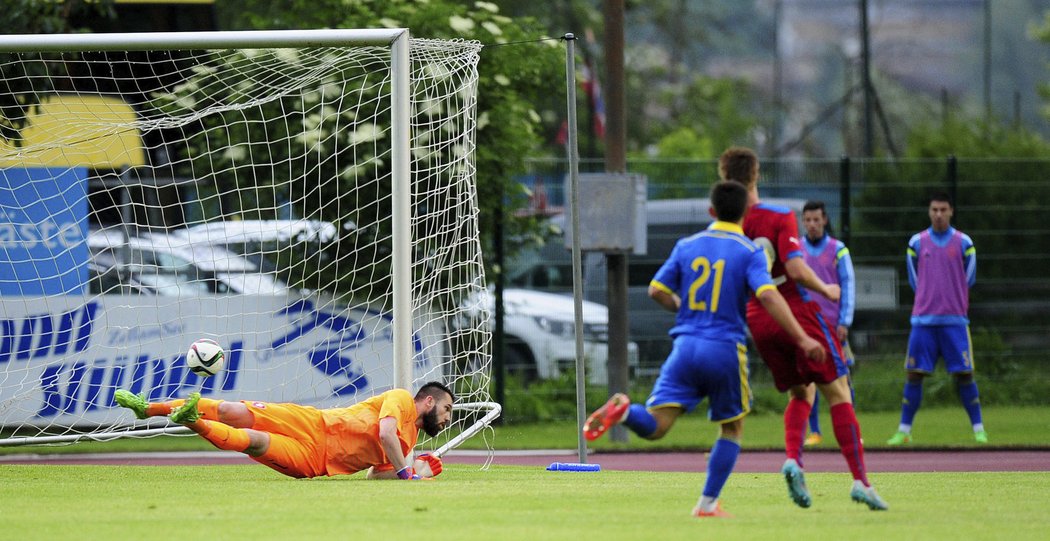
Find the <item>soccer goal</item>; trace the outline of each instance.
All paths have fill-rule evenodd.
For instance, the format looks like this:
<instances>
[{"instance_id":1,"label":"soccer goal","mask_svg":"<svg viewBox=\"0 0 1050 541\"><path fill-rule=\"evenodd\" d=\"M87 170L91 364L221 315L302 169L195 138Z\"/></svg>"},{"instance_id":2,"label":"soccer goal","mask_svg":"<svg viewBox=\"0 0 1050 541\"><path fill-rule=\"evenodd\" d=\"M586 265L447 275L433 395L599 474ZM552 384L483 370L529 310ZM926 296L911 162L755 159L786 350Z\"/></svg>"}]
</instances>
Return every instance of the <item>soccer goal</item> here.
<instances>
[{"instance_id":1,"label":"soccer goal","mask_svg":"<svg viewBox=\"0 0 1050 541\"><path fill-rule=\"evenodd\" d=\"M460 402L456 425L420 445L443 452L481 431L500 413L488 396L490 339L485 309L472 302L486 286L480 248L474 160L479 42L411 39L405 29L0 36L0 232L0 445L53 444L184 432L163 420L137 421L113 403L113 392L121 387L159 401L197 391L212 398L294 402L321 407L344 406L394 387L413 390L430 379L450 383ZM226 349L225 370L204 380L185 369L185 349L197 338L214 339Z\"/></svg>"}]
</instances>

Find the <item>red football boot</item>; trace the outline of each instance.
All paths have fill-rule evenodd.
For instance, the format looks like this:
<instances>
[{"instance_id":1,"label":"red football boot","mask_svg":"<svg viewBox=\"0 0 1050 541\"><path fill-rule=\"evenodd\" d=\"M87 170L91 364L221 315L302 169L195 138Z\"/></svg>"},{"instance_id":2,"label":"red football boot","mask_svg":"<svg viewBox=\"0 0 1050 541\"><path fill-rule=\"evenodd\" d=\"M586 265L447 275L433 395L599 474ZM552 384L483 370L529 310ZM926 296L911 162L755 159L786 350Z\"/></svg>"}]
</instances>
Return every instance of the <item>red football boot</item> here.
<instances>
[{"instance_id":1,"label":"red football boot","mask_svg":"<svg viewBox=\"0 0 1050 541\"><path fill-rule=\"evenodd\" d=\"M630 406L630 401L629 397L622 393L617 393L610 398L605 404L589 416L583 427L583 434L588 441L594 441L602 435L612 426L620 422L624 417Z\"/></svg>"}]
</instances>

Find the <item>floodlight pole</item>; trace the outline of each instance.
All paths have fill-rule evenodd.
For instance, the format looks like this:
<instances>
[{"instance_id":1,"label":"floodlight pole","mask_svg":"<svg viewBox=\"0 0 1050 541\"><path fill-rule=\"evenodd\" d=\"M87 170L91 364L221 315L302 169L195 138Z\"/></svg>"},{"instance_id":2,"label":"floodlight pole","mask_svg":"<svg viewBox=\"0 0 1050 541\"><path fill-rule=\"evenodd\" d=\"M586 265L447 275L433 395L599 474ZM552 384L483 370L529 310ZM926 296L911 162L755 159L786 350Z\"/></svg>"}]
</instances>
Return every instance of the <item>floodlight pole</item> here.
<instances>
[{"instance_id":1,"label":"floodlight pole","mask_svg":"<svg viewBox=\"0 0 1050 541\"><path fill-rule=\"evenodd\" d=\"M586 405L585 385L586 381L583 337L582 296L582 260L580 238L578 193L579 173L579 161L576 112L575 53L575 35L567 32L564 36L566 44L567 131L567 145L570 179L570 205L572 253L573 295L574 304L575 354L577 417L578 456L579 463L586 463L587 445L583 433L583 425L585 421Z\"/></svg>"}]
</instances>

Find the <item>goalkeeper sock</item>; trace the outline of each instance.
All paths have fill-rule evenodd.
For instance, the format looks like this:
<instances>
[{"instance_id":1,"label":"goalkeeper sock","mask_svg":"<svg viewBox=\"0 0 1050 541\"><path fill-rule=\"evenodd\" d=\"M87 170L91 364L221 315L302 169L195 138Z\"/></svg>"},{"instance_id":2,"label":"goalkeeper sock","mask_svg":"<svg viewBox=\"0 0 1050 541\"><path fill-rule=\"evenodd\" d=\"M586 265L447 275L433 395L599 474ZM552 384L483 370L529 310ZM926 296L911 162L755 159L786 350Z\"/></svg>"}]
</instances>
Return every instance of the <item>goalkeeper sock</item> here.
<instances>
[{"instance_id":1,"label":"goalkeeper sock","mask_svg":"<svg viewBox=\"0 0 1050 541\"><path fill-rule=\"evenodd\" d=\"M202 398L198 400L197 409L203 419L212 420L219 420L218 407L224 401L212 399Z\"/></svg>"},{"instance_id":2,"label":"goalkeeper sock","mask_svg":"<svg viewBox=\"0 0 1050 541\"><path fill-rule=\"evenodd\" d=\"M703 496L717 499L728 478L732 472L741 448L738 442L723 438L716 441L708 459L707 468L707 477L703 491Z\"/></svg>"},{"instance_id":3,"label":"goalkeeper sock","mask_svg":"<svg viewBox=\"0 0 1050 541\"><path fill-rule=\"evenodd\" d=\"M211 421L199 419L193 423L186 426L211 443L216 447L220 449L240 452L244 452L250 444L250 439L246 430L235 428L217 421Z\"/></svg>"},{"instance_id":4,"label":"goalkeeper sock","mask_svg":"<svg viewBox=\"0 0 1050 541\"><path fill-rule=\"evenodd\" d=\"M792 398L789 402L784 415L786 458L793 459L801 465L801 452L804 440L808 418L812 409L811 405L805 399Z\"/></svg>"},{"instance_id":5,"label":"goalkeeper sock","mask_svg":"<svg viewBox=\"0 0 1050 541\"><path fill-rule=\"evenodd\" d=\"M182 399L176 399L167 402L151 403L147 406L146 411L147 416L153 417L154 416L166 416L170 415L174 408L181 406L185 401Z\"/></svg>"}]
</instances>

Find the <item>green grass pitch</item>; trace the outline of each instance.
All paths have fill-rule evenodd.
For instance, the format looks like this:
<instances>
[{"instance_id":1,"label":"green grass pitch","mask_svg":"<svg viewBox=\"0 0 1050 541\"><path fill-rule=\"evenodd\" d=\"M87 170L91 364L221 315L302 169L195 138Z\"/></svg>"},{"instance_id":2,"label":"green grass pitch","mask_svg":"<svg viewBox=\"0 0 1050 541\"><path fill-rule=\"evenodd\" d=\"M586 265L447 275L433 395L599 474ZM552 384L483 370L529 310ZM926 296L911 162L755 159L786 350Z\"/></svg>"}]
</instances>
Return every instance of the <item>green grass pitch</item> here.
<instances>
[{"instance_id":1,"label":"green grass pitch","mask_svg":"<svg viewBox=\"0 0 1050 541\"><path fill-rule=\"evenodd\" d=\"M695 520L689 514L703 484L703 474L605 471L597 473L548 472L541 468L499 466L483 472L473 466L450 465L436 482L368 481L359 476L293 481L260 466L32 466L0 466L0 521L5 539L70 539L120 541L163 539L253 540L282 539L395 539L432 538L465 540L530 539L672 540L677 539L946 539L1045 539L1050 529L1050 473L933 473L873 474L873 480L892 508L887 512L873 512L848 500L850 480L847 474L808 474L814 507L800 510L789 502L781 477L774 474L734 473L723 494L724 507L736 518Z\"/></svg>"}]
</instances>

